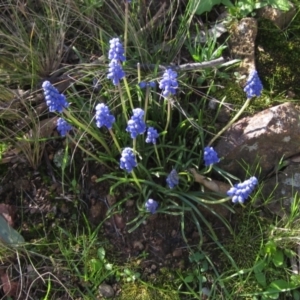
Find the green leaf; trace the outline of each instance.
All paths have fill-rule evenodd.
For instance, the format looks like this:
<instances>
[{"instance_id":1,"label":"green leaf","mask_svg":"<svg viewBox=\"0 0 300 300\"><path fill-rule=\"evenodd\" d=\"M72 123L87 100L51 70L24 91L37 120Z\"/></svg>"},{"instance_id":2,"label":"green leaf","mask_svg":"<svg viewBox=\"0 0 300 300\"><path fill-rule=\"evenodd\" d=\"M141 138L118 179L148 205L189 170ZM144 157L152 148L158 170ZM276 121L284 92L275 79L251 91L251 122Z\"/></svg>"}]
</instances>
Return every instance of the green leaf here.
<instances>
[{"instance_id":1,"label":"green leaf","mask_svg":"<svg viewBox=\"0 0 300 300\"><path fill-rule=\"evenodd\" d=\"M268 0L269 6L270 4L273 8L278 9L284 11L288 11L290 8L291 7L289 1L287 0Z\"/></svg>"},{"instance_id":2,"label":"green leaf","mask_svg":"<svg viewBox=\"0 0 300 300\"><path fill-rule=\"evenodd\" d=\"M272 254L276 252L276 244L272 241L268 241L270 242L267 242L264 249L266 254Z\"/></svg>"},{"instance_id":3,"label":"green leaf","mask_svg":"<svg viewBox=\"0 0 300 300\"><path fill-rule=\"evenodd\" d=\"M261 272L264 268L265 268L266 264L265 260L260 260L255 264L254 268L254 272L257 273Z\"/></svg>"},{"instance_id":4,"label":"green leaf","mask_svg":"<svg viewBox=\"0 0 300 300\"><path fill-rule=\"evenodd\" d=\"M257 281L261 286L266 287L267 284L266 279L265 273L259 272L255 272L255 277Z\"/></svg>"},{"instance_id":5,"label":"green leaf","mask_svg":"<svg viewBox=\"0 0 300 300\"><path fill-rule=\"evenodd\" d=\"M186 283L190 283L194 281L194 276L191 274L189 275L184 278L184 282Z\"/></svg>"},{"instance_id":6,"label":"green leaf","mask_svg":"<svg viewBox=\"0 0 300 300\"><path fill-rule=\"evenodd\" d=\"M279 267L283 266L284 260L284 255L282 250L278 249L272 254L272 260L275 266L278 267Z\"/></svg>"},{"instance_id":7,"label":"green leaf","mask_svg":"<svg viewBox=\"0 0 300 300\"><path fill-rule=\"evenodd\" d=\"M192 10L196 8L196 9L195 13L199 15L204 14L202 13L208 12L212 10L213 6L217 5L222 4L228 7L232 7L233 5L230 0L193 0L193 2L191 1L192 5L191 3L190 11L194 11Z\"/></svg>"},{"instance_id":8,"label":"green leaf","mask_svg":"<svg viewBox=\"0 0 300 300\"><path fill-rule=\"evenodd\" d=\"M270 283L268 290L270 290L282 292L293 289L296 287L294 283L285 281L286 280L278 279L280 280L276 280Z\"/></svg>"},{"instance_id":9,"label":"green leaf","mask_svg":"<svg viewBox=\"0 0 300 300\"><path fill-rule=\"evenodd\" d=\"M105 249L102 247L100 247L97 252L98 254L99 259L102 261L104 261L105 257Z\"/></svg>"},{"instance_id":10,"label":"green leaf","mask_svg":"<svg viewBox=\"0 0 300 300\"><path fill-rule=\"evenodd\" d=\"M300 292L296 290L293 290L292 294L293 292L293 299L296 300L300 300Z\"/></svg>"},{"instance_id":11,"label":"green leaf","mask_svg":"<svg viewBox=\"0 0 300 300\"><path fill-rule=\"evenodd\" d=\"M93 258L89 261L89 265L92 273L93 272L94 273L98 271L102 268L102 262L100 260Z\"/></svg>"},{"instance_id":12,"label":"green leaf","mask_svg":"<svg viewBox=\"0 0 300 300\"><path fill-rule=\"evenodd\" d=\"M196 252L192 254L192 256L191 254L189 258L190 262L199 262L199 261L204 259L205 257L205 255L204 254L199 252Z\"/></svg>"}]
</instances>

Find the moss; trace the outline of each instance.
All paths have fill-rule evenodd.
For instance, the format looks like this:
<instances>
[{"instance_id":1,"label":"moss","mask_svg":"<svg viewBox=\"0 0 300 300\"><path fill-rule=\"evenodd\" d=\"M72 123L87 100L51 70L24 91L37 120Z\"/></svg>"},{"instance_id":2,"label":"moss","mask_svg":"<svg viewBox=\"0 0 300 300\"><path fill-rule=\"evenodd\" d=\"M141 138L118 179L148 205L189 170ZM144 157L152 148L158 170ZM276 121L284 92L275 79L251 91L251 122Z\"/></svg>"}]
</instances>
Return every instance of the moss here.
<instances>
[{"instance_id":1,"label":"moss","mask_svg":"<svg viewBox=\"0 0 300 300\"><path fill-rule=\"evenodd\" d=\"M159 288L155 288L138 282L134 282L133 284L132 282L127 284L122 285L122 291L118 299L123 300L130 300L134 299L139 300L178 300L180 299L178 293L175 289L171 290L160 290Z\"/></svg>"},{"instance_id":2,"label":"moss","mask_svg":"<svg viewBox=\"0 0 300 300\"><path fill-rule=\"evenodd\" d=\"M283 31L276 27L271 21L263 19L258 22L258 33L256 41L256 65L265 89L269 90L276 94L280 93L284 91L291 90L298 96L300 96L300 89L298 86L300 79L300 74L298 70L298 63L300 60L300 40L293 37L300 33L300 19L298 15L293 22L294 26L288 31Z\"/></svg>"},{"instance_id":3,"label":"moss","mask_svg":"<svg viewBox=\"0 0 300 300\"><path fill-rule=\"evenodd\" d=\"M261 245L260 246L261 236L261 225L255 215L251 213L251 211L248 207L245 211L243 210L236 219L237 221L234 235L231 236L225 241L224 246L234 260L239 269L244 269L251 268L254 264L258 254L259 254Z\"/></svg>"}]
</instances>

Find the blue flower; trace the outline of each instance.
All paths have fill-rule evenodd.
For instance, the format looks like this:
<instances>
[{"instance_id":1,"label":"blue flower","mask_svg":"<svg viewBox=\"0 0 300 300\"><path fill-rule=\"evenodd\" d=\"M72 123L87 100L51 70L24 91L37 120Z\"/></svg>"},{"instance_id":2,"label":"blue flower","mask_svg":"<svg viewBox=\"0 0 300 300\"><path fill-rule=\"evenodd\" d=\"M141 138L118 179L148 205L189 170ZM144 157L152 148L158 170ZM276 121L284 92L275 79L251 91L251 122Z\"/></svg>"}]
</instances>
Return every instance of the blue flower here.
<instances>
[{"instance_id":1,"label":"blue flower","mask_svg":"<svg viewBox=\"0 0 300 300\"><path fill-rule=\"evenodd\" d=\"M48 81L44 81L42 85L43 90L46 102L50 112L54 112L56 111L60 113L62 113L63 109L68 107L69 103L66 101L66 97L62 94L60 94L58 90Z\"/></svg>"},{"instance_id":2,"label":"blue flower","mask_svg":"<svg viewBox=\"0 0 300 300\"><path fill-rule=\"evenodd\" d=\"M126 59L124 55L124 49L122 45L119 40L119 38L114 38L109 41L110 45L109 54L108 52L108 57L110 60L114 60L124 62Z\"/></svg>"},{"instance_id":3,"label":"blue flower","mask_svg":"<svg viewBox=\"0 0 300 300\"><path fill-rule=\"evenodd\" d=\"M227 195L231 197L233 203L238 203L236 202L242 203L246 200L253 191L258 183L258 182L257 178L253 176L249 179L245 181L242 183L235 184L231 189L227 191Z\"/></svg>"},{"instance_id":4,"label":"blue flower","mask_svg":"<svg viewBox=\"0 0 300 300\"><path fill-rule=\"evenodd\" d=\"M105 126L109 129L111 129L114 122L115 122L115 118L114 116L110 114L109 108L103 103L101 103L96 106L96 113L95 115L96 125L99 129L100 128L103 126Z\"/></svg>"},{"instance_id":5,"label":"blue flower","mask_svg":"<svg viewBox=\"0 0 300 300\"><path fill-rule=\"evenodd\" d=\"M213 148L214 147L205 147L204 150L204 160L205 166L209 166L213 164L218 163L220 160L217 153Z\"/></svg>"},{"instance_id":6,"label":"blue flower","mask_svg":"<svg viewBox=\"0 0 300 300\"><path fill-rule=\"evenodd\" d=\"M263 88L261 81L256 70L252 70L250 73L245 86L244 89L244 93L245 91L248 99L251 98L255 96L260 96Z\"/></svg>"},{"instance_id":7,"label":"blue flower","mask_svg":"<svg viewBox=\"0 0 300 300\"><path fill-rule=\"evenodd\" d=\"M60 134L60 135L64 137L65 135L66 137L66 133L72 129L72 126L66 121L62 118L58 118L57 123L57 130Z\"/></svg>"},{"instance_id":8,"label":"blue flower","mask_svg":"<svg viewBox=\"0 0 300 300\"><path fill-rule=\"evenodd\" d=\"M121 65L119 64L118 60L114 59L109 63L109 68L107 78L112 80L112 82L114 85L118 85L121 78L122 79L125 75L125 74L123 70Z\"/></svg>"},{"instance_id":9,"label":"blue flower","mask_svg":"<svg viewBox=\"0 0 300 300\"><path fill-rule=\"evenodd\" d=\"M163 77L159 83L159 88L163 90L162 95L167 98L168 97L171 95L175 95L176 94L176 90L178 87L177 77L177 73L171 69L168 69L164 72Z\"/></svg>"},{"instance_id":10,"label":"blue flower","mask_svg":"<svg viewBox=\"0 0 300 300\"><path fill-rule=\"evenodd\" d=\"M120 168L127 171L129 174L133 169L133 168L137 166L137 164L133 150L133 149L126 147L128 148L124 148L124 149L122 152L120 162Z\"/></svg>"},{"instance_id":11,"label":"blue flower","mask_svg":"<svg viewBox=\"0 0 300 300\"><path fill-rule=\"evenodd\" d=\"M168 176L166 180L167 183L170 189L174 188L176 184L177 186L179 182L179 177L177 171L174 169L173 169Z\"/></svg>"},{"instance_id":12,"label":"blue flower","mask_svg":"<svg viewBox=\"0 0 300 300\"><path fill-rule=\"evenodd\" d=\"M156 144L156 140L159 136L159 135L156 129L152 127L149 127L147 131L146 143L151 143Z\"/></svg>"},{"instance_id":13,"label":"blue flower","mask_svg":"<svg viewBox=\"0 0 300 300\"><path fill-rule=\"evenodd\" d=\"M144 115L144 111L142 109L138 108L134 109L133 110L133 115L129 121L128 120L126 131L130 133L131 137L133 139L137 137L137 135L142 134L146 131L146 125L143 119Z\"/></svg>"},{"instance_id":14,"label":"blue flower","mask_svg":"<svg viewBox=\"0 0 300 300\"><path fill-rule=\"evenodd\" d=\"M156 83L153 81L148 82L142 81L139 83L140 88L143 89L147 87L155 88L156 87Z\"/></svg>"},{"instance_id":15,"label":"blue flower","mask_svg":"<svg viewBox=\"0 0 300 300\"><path fill-rule=\"evenodd\" d=\"M145 204L145 206L146 210L152 214L154 214L156 211L158 207L158 202L152 199L148 199Z\"/></svg>"}]
</instances>

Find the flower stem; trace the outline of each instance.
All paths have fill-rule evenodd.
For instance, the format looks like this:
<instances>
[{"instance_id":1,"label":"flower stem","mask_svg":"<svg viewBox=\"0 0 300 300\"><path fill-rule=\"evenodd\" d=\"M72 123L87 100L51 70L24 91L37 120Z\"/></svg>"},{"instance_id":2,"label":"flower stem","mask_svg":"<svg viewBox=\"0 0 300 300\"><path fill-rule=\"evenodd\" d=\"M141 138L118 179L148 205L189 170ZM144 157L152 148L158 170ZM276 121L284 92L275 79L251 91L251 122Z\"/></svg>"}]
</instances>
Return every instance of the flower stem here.
<instances>
[{"instance_id":1,"label":"flower stem","mask_svg":"<svg viewBox=\"0 0 300 300\"><path fill-rule=\"evenodd\" d=\"M76 118L71 115L69 111L65 110L63 112L67 117L67 118L71 120L73 124L74 124L79 128L87 132L101 144L106 151L109 156L113 156L112 155L111 151L104 139L102 139L100 135L96 134L94 130L91 130L91 127L81 123Z\"/></svg>"},{"instance_id":2,"label":"flower stem","mask_svg":"<svg viewBox=\"0 0 300 300\"><path fill-rule=\"evenodd\" d=\"M168 127L169 127L171 112L171 103L170 99L167 98L167 118L166 125L164 130L167 131Z\"/></svg>"},{"instance_id":3,"label":"flower stem","mask_svg":"<svg viewBox=\"0 0 300 300\"><path fill-rule=\"evenodd\" d=\"M122 92L120 83L118 83L118 87L121 101L123 113L125 118L126 122L128 122L128 119L126 106L124 98Z\"/></svg>"},{"instance_id":4,"label":"flower stem","mask_svg":"<svg viewBox=\"0 0 300 300\"><path fill-rule=\"evenodd\" d=\"M216 139L217 139L231 126L240 116L249 105L252 98L248 98L240 110L228 124L221 130L216 134L208 144L208 146L211 146Z\"/></svg>"},{"instance_id":5,"label":"flower stem","mask_svg":"<svg viewBox=\"0 0 300 300\"><path fill-rule=\"evenodd\" d=\"M113 131L111 130L113 129L108 129L110 133L117 148L120 153L122 152L121 149L120 144L119 146L118 140L117 140L115 135Z\"/></svg>"},{"instance_id":6,"label":"flower stem","mask_svg":"<svg viewBox=\"0 0 300 300\"><path fill-rule=\"evenodd\" d=\"M147 85L146 90L145 102L144 113L145 113L144 116L144 122L146 122L146 118L148 105L149 99L150 87L148 86Z\"/></svg>"},{"instance_id":7,"label":"flower stem","mask_svg":"<svg viewBox=\"0 0 300 300\"><path fill-rule=\"evenodd\" d=\"M138 179L136 176L134 171L131 171L132 176L136 184L141 191L142 189L142 188Z\"/></svg>"},{"instance_id":8,"label":"flower stem","mask_svg":"<svg viewBox=\"0 0 300 300\"><path fill-rule=\"evenodd\" d=\"M130 91L126 77L124 77L124 83L127 94L130 104L131 109L133 110L134 108L132 100Z\"/></svg>"},{"instance_id":9,"label":"flower stem","mask_svg":"<svg viewBox=\"0 0 300 300\"><path fill-rule=\"evenodd\" d=\"M155 151L159 166L162 167L160 159L157 148L156 144L154 144L154 147Z\"/></svg>"}]
</instances>

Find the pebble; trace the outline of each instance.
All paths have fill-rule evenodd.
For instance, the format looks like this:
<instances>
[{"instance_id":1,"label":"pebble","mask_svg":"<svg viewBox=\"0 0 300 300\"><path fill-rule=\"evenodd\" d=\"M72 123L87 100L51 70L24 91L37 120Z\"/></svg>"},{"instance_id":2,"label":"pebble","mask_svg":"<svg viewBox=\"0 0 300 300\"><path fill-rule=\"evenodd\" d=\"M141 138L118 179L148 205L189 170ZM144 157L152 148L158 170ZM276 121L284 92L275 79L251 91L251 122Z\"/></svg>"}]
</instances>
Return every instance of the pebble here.
<instances>
[{"instance_id":1,"label":"pebble","mask_svg":"<svg viewBox=\"0 0 300 300\"><path fill-rule=\"evenodd\" d=\"M108 298L110 298L114 297L114 292L113 288L109 285L105 283L102 283L99 287L99 292L100 296Z\"/></svg>"},{"instance_id":2,"label":"pebble","mask_svg":"<svg viewBox=\"0 0 300 300\"><path fill-rule=\"evenodd\" d=\"M144 249L144 245L139 241L134 241L133 244L133 248L137 250L141 250L140 251Z\"/></svg>"},{"instance_id":3,"label":"pebble","mask_svg":"<svg viewBox=\"0 0 300 300\"><path fill-rule=\"evenodd\" d=\"M178 257L182 256L182 249L178 248L174 250L172 254L173 256L174 257Z\"/></svg>"}]
</instances>

